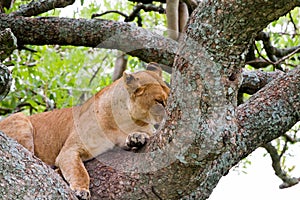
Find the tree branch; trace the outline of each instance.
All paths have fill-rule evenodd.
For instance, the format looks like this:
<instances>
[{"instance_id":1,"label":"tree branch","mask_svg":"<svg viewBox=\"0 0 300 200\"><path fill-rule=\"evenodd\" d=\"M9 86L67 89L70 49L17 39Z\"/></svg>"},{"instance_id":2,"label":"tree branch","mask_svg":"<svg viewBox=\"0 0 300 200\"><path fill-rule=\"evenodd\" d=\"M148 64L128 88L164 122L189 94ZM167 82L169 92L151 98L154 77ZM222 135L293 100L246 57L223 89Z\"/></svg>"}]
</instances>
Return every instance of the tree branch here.
<instances>
[{"instance_id":1,"label":"tree branch","mask_svg":"<svg viewBox=\"0 0 300 200\"><path fill-rule=\"evenodd\" d=\"M248 50L248 52L246 56L246 64L248 64L257 69L263 68L267 67L270 63L261 58L256 58L255 52L256 48L255 44L254 44L250 45L250 46Z\"/></svg>"},{"instance_id":2,"label":"tree branch","mask_svg":"<svg viewBox=\"0 0 300 200\"><path fill-rule=\"evenodd\" d=\"M28 4L23 6L18 10L10 14L10 16L23 16L25 17L36 16L40 14L44 13L50 10L52 10L56 8L63 8L69 5L71 5L76 1L74 0L39 0L35 1L32 1Z\"/></svg>"},{"instance_id":3,"label":"tree branch","mask_svg":"<svg viewBox=\"0 0 300 200\"><path fill-rule=\"evenodd\" d=\"M112 77L113 82L114 81L122 77L124 71L126 70L127 66L127 59L128 61L126 54L125 54L121 52L117 57L115 61L114 70Z\"/></svg>"},{"instance_id":4,"label":"tree branch","mask_svg":"<svg viewBox=\"0 0 300 200\"><path fill-rule=\"evenodd\" d=\"M259 70L255 71L250 71L244 70L242 74L243 74L243 81L241 86L239 90L239 92L244 93L253 94L255 93L262 88L267 84L273 80L283 75L284 73L280 71L270 72L264 72Z\"/></svg>"},{"instance_id":5,"label":"tree branch","mask_svg":"<svg viewBox=\"0 0 300 200\"><path fill-rule=\"evenodd\" d=\"M165 11L163 7L162 6L158 6L151 4L144 4L140 3L135 6L131 14L129 15L123 13L119 11L107 11L103 13L99 14L93 14L91 18L100 17L106 14L111 13L116 13L124 17L124 22L129 22L134 21L135 18L138 18L137 22L139 27L142 27L142 19L140 15L140 11L143 10L146 12L155 11L161 14L163 14Z\"/></svg>"},{"instance_id":6,"label":"tree branch","mask_svg":"<svg viewBox=\"0 0 300 200\"><path fill-rule=\"evenodd\" d=\"M187 33L196 31L199 36L197 41L199 41L199 45L205 47L210 52L218 56L217 60L228 58L232 55L240 55L247 56L243 49L234 49L236 45L249 48L252 43L249 41L254 41L254 37L268 24L289 12L293 8L300 5L300 2L291 0L287 1L281 0L276 2L276 6L274 1L270 1L266 2L262 0L256 0L251 2L241 1L244 2L240 4L235 2L227 1L217 6L216 9L209 12L197 15L197 19L192 21L195 23L204 22L197 29L193 28L192 24L187 27ZM223 23L221 22L228 17L228 13L233 16L239 16L239 18L233 19L226 24L221 30L219 26ZM219 38L227 38L223 40L209 40L209 37L219 34L223 36ZM204 7L205 3L203 1L201 5L193 12L195 13ZM209 24L205 23L212 15L217 16L215 20L210 20ZM219 49L223 46L227 46L229 48L225 51ZM240 9L244 9L243 14L240 14ZM212 8L211 4L207 2L207 6ZM224 37L225 32L228 36ZM221 55L220 51L225 53ZM242 29L244 33L240 33ZM218 14L216 10L219 10Z\"/></svg>"},{"instance_id":7,"label":"tree branch","mask_svg":"<svg viewBox=\"0 0 300 200\"><path fill-rule=\"evenodd\" d=\"M17 48L17 40L16 38L9 28L7 28L3 31L0 31L0 62L4 60L7 57L13 52L13 50ZM10 90L10 89L12 82L12 76L10 72L6 66L1 63L0 64L0 100L4 99Z\"/></svg>"},{"instance_id":8,"label":"tree branch","mask_svg":"<svg viewBox=\"0 0 300 200\"><path fill-rule=\"evenodd\" d=\"M271 157L272 161L272 166L275 172L275 174L284 182L279 186L281 190L282 189L289 187L291 187L299 183L300 179L300 178L290 177L287 174L281 167L281 157L282 156L278 155L276 148L269 142L269 143L263 145L262 147L264 147L267 151Z\"/></svg>"},{"instance_id":9,"label":"tree branch","mask_svg":"<svg viewBox=\"0 0 300 200\"><path fill-rule=\"evenodd\" d=\"M245 103L239 106L238 109L239 128L243 138L248 141L246 145L252 150L280 136L291 128L296 122L300 120L300 67L295 69L280 77L267 85L262 89L256 93ZM249 147L255 141L255 146Z\"/></svg>"},{"instance_id":10,"label":"tree branch","mask_svg":"<svg viewBox=\"0 0 300 200\"><path fill-rule=\"evenodd\" d=\"M161 149L163 154L159 158L158 152L154 152L145 157L145 154L138 154L127 152L117 149L113 152L108 152L85 164L91 176L91 190L93 199L127 199L130 195L141 198L155 199L158 195L164 200L164 195L160 189L162 184L164 185L173 184L171 188L181 188L188 191L184 191L174 190L178 198L184 194L188 194L191 189L187 182L191 183L195 181L202 185L193 193L193 197L199 199L205 199L210 193L206 184L217 183L219 179L224 174L241 159L251 153L257 146L273 139L283 133L281 132L290 128L295 121L299 120L300 98L300 70L297 69L269 84L268 89L261 91L260 98L250 98L248 105L262 105L261 107L247 106L243 105L238 108L237 122L242 125L249 124L249 126L242 126L236 134L224 138L224 143L230 147L220 155L209 158L201 158L201 152L206 149L199 149L199 154L194 154L190 152L191 158L185 157L178 157L177 151L184 151L184 146L179 146L175 149L169 148L165 149ZM153 164L148 159L153 156L157 156L159 162L164 163L163 160L174 159L172 164L152 170ZM14 148L15 142L14 145L10 144L1 144L0 147ZM274 120L273 116L277 116L277 113L283 113L280 120ZM146 171L142 173L138 173L139 167L143 167ZM274 93L279 92L281 98L274 98ZM186 144L184 140L176 142L176 145ZM31 163L22 157L18 157L25 163ZM43 178L43 175L37 172L36 177ZM7 158L6 154L5 156L0 155L0 160ZM60 180L57 180L52 183L62 184ZM6 166L8 163L1 161L2 166ZM258 122L257 118L259 114L262 116ZM12 152L6 149L0 152ZM24 167L31 169L32 165ZM182 177L179 183L177 177ZM272 129L268 128L273 126L277 128ZM183 173L186 175L182 176L178 173ZM281 130L275 130L280 126ZM273 137L265 137L266 134ZM169 145L175 145L174 141ZM13 170L12 174L18 173ZM34 177L30 180L37 180ZM248 112L248 116L243 114ZM261 121L266 123L256 123ZM295 99L290 98L292 95ZM184 184L181 186L176 184ZM252 141L247 139L252 138Z\"/></svg>"},{"instance_id":11,"label":"tree branch","mask_svg":"<svg viewBox=\"0 0 300 200\"><path fill-rule=\"evenodd\" d=\"M284 134L285 140L290 143L292 144L296 144L294 143L300 142L300 138L297 138L296 135L293 137L289 136L288 134Z\"/></svg>"},{"instance_id":12,"label":"tree branch","mask_svg":"<svg viewBox=\"0 0 300 200\"><path fill-rule=\"evenodd\" d=\"M270 37L268 33L264 32L260 32L256 37L255 39L258 41L260 40L263 41L264 47L267 53L271 55L273 55L280 58L287 56L292 53L298 53L300 51L299 46L300 48L300 45L295 47L286 48L282 49L277 48L272 45Z\"/></svg>"},{"instance_id":13,"label":"tree branch","mask_svg":"<svg viewBox=\"0 0 300 200\"><path fill-rule=\"evenodd\" d=\"M16 199L16 197L23 199L73 199L77 199L73 194L69 187L62 179L59 175L54 172L51 168L35 157L26 149L19 144L15 141L9 138L4 134L0 132L0 180L0 199Z\"/></svg>"},{"instance_id":14,"label":"tree branch","mask_svg":"<svg viewBox=\"0 0 300 200\"><path fill-rule=\"evenodd\" d=\"M87 31L83 29L83 34L74 32L71 24L75 23L75 20L69 19L61 19L60 26L52 29L52 28L45 32L43 28L44 25L53 27L60 19L58 18L54 20L53 18L49 18L50 21L47 21L47 18L35 19L25 18L21 18L18 24L8 24L8 26L14 26L14 29L18 30L17 35L19 39L19 43L24 44L34 44L38 45L53 44L66 45L91 46L95 46L99 43L104 39L97 41L91 38L88 42L90 36ZM160 36L156 35L153 37L155 37L163 43L159 44L161 43L152 44L157 47L155 55L164 55L164 58L155 58L151 60L146 55L148 55L149 50L145 49L140 50L146 54L142 59L149 62L154 60L158 62L162 59L164 64L169 66L172 65L175 53L177 50L176 42L172 41L175 44L167 45L171 47L167 49L167 51L167 53L163 46L171 41ZM91 27L99 27L99 24L102 24L103 31L98 31L100 37L105 37L105 30L109 31L110 27L106 26L112 21L100 20L95 20L95 24ZM77 42L70 41L63 35L59 35L60 37L56 39L53 37L58 35L49 32L55 31L58 32L65 29L70 29L64 31L70 31L69 37L75 37ZM36 25L37 27L30 29L33 30L26 33L20 32L20 28L22 31L21 25L30 25L31 23L35 23L36 20L38 21ZM114 22L113 26L124 26L125 29L128 24L124 23ZM82 27L86 23L88 27L88 24L92 22L89 20L82 20ZM163 66L164 70L171 73L171 68L167 66ZM132 55L140 56L138 55L142 52L139 51L135 52L131 52L131 56ZM50 36L49 38L45 38L40 32L42 32ZM109 46L106 48L118 48L118 46ZM10 18L8 16L6 20L7 22ZM168 51L168 50L173 48L172 52ZM132 26L132 29L139 27ZM137 41L139 36L135 36ZM150 39L152 33L148 33L151 34L148 38ZM79 39L78 35L82 35ZM130 37L130 34L126 34ZM141 34L140 37L144 37ZM97 37L97 35L94 36Z\"/></svg>"},{"instance_id":15,"label":"tree branch","mask_svg":"<svg viewBox=\"0 0 300 200\"><path fill-rule=\"evenodd\" d=\"M35 45L45 45L50 44L95 47L99 48L116 49L123 51L130 55L139 57L141 59L146 62L156 62L170 66L172 65L177 47L178 43L170 39L131 24L122 22L117 22L108 20L94 19L90 20L82 19L56 18L57 17L45 18L12 17L2 14L0 16L0 29L6 28L10 27L15 35L18 39L18 45L24 45L28 44ZM169 67L168 71L171 71Z\"/></svg>"},{"instance_id":16,"label":"tree branch","mask_svg":"<svg viewBox=\"0 0 300 200\"><path fill-rule=\"evenodd\" d=\"M4 12L4 8L9 9L10 8L12 3L13 3L13 0L1 0L0 3L0 12Z\"/></svg>"},{"instance_id":17,"label":"tree branch","mask_svg":"<svg viewBox=\"0 0 300 200\"><path fill-rule=\"evenodd\" d=\"M265 59L262 55L260 55L266 62L273 65L277 68L281 70L283 69L279 66L282 62L295 54L300 52L300 46L291 47L291 48L280 49L273 46L271 42L269 34L264 32L260 32L256 37L256 38L254 39L263 41L264 48L266 52L268 57L270 60ZM258 49L257 52L259 53Z\"/></svg>"}]
</instances>

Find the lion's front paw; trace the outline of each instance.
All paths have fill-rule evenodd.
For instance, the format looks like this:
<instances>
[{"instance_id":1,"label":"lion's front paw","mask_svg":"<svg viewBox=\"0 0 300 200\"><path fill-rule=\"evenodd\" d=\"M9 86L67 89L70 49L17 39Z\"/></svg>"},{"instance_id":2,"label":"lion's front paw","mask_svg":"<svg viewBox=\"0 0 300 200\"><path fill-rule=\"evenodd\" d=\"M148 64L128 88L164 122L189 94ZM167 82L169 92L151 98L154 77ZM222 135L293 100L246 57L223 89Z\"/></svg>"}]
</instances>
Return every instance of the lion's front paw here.
<instances>
[{"instance_id":1,"label":"lion's front paw","mask_svg":"<svg viewBox=\"0 0 300 200\"><path fill-rule=\"evenodd\" d=\"M72 189L77 197L81 200L89 200L90 198L90 191L85 189Z\"/></svg>"},{"instance_id":2,"label":"lion's front paw","mask_svg":"<svg viewBox=\"0 0 300 200\"><path fill-rule=\"evenodd\" d=\"M127 137L126 141L126 145L131 148L133 147L138 148L140 148L146 144L149 140L149 135L147 133L143 132L136 132L129 134Z\"/></svg>"}]
</instances>

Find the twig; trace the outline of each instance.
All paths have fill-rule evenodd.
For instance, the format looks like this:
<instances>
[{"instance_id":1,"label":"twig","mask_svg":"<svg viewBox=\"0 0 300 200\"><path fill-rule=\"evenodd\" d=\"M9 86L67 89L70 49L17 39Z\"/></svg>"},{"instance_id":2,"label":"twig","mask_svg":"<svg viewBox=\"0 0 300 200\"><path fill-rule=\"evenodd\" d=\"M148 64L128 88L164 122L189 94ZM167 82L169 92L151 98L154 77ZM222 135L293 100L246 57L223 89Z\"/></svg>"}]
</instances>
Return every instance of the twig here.
<instances>
[{"instance_id":1,"label":"twig","mask_svg":"<svg viewBox=\"0 0 300 200\"><path fill-rule=\"evenodd\" d=\"M285 56L284 56L277 61L275 63L276 66L278 64L289 58L300 51L300 46L296 46L298 47L293 51L287 55Z\"/></svg>"},{"instance_id":2,"label":"twig","mask_svg":"<svg viewBox=\"0 0 300 200\"><path fill-rule=\"evenodd\" d=\"M28 90L35 95L37 95L41 96L44 100L46 108L45 111L52 110L55 108L56 108L56 107L55 103L52 103L51 99L49 99L46 95L38 93L31 89ZM43 104L39 102L35 102L38 104L43 105Z\"/></svg>"},{"instance_id":3,"label":"twig","mask_svg":"<svg viewBox=\"0 0 300 200\"><path fill-rule=\"evenodd\" d=\"M295 34L297 31L297 26L293 19L292 14L291 16L291 12L289 12L289 17L292 24L293 24ZM294 35L293 34L293 36L294 36Z\"/></svg>"},{"instance_id":4,"label":"twig","mask_svg":"<svg viewBox=\"0 0 300 200\"><path fill-rule=\"evenodd\" d=\"M295 138L293 138L290 136L286 134L282 135L284 136L286 140L292 144L294 144L298 142L300 142L300 138L296 138L296 135Z\"/></svg>"},{"instance_id":5,"label":"twig","mask_svg":"<svg viewBox=\"0 0 300 200\"><path fill-rule=\"evenodd\" d=\"M289 58L300 51L300 47L297 47L296 50L293 51L289 54L285 56L284 56L278 60L276 57L276 61L274 61L268 59L263 56L259 51L257 47L258 46L255 46L258 53L261 58L266 62L273 65L274 67L275 65L275 68L280 70L283 71L284 71L282 67L280 65L283 61ZM272 56L274 60L275 60L274 57L275 59L275 55Z\"/></svg>"},{"instance_id":6,"label":"twig","mask_svg":"<svg viewBox=\"0 0 300 200\"><path fill-rule=\"evenodd\" d=\"M247 61L246 60L246 64L250 65L256 69L259 69L264 68L271 64L271 63L268 62L264 59L259 58L255 58L255 59Z\"/></svg>"},{"instance_id":7,"label":"twig","mask_svg":"<svg viewBox=\"0 0 300 200\"><path fill-rule=\"evenodd\" d=\"M288 141L286 140L280 154L279 153L279 158L280 160L286 151L287 151L288 147Z\"/></svg>"},{"instance_id":8,"label":"twig","mask_svg":"<svg viewBox=\"0 0 300 200\"><path fill-rule=\"evenodd\" d=\"M110 11L107 11L103 13L99 14L93 14L91 18L100 17L107 14L112 13L116 13L124 17L124 22L129 22L134 21L135 18L139 19L137 21L138 26L142 27L142 19L140 15L140 11L143 10L146 12L155 11L160 13L164 13L165 11L161 4L159 7L152 4L147 4L139 3L135 6L134 7L132 13L129 15L123 13L119 11L114 10Z\"/></svg>"},{"instance_id":9,"label":"twig","mask_svg":"<svg viewBox=\"0 0 300 200\"><path fill-rule=\"evenodd\" d=\"M115 10L110 10L112 11L108 11L98 14L92 14L91 19L92 17L92 19L96 17L100 17L106 15L106 14L115 13L120 15L124 17L124 18L128 18L128 15L123 13L124 12L122 12Z\"/></svg>"},{"instance_id":10,"label":"twig","mask_svg":"<svg viewBox=\"0 0 300 200\"><path fill-rule=\"evenodd\" d=\"M272 166L275 172L275 174L284 182L278 187L281 189L291 187L299 183L300 179L300 178L290 177L287 174L281 167L281 166L280 162L281 158L278 154L278 153L275 147L269 142L269 143L263 145L262 147L264 147L267 151L271 157L272 161Z\"/></svg>"},{"instance_id":11,"label":"twig","mask_svg":"<svg viewBox=\"0 0 300 200\"><path fill-rule=\"evenodd\" d=\"M92 82L93 81L100 70L101 69L101 65L99 65L99 66L94 73L91 78L89 82L89 86L91 86ZM102 59L102 63L104 63L104 62L107 58L108 56L107 55Z\"/></svg>"},{"instance_id":12,"label":"twig","mask_svg":"<svg viewBox=\"0 0 300 200\"><path fill-rule=\"evenodd\" d=\"M271 34L285 35L291 36L292 37L296 36L300 36L300 34L296 33L292 33L282 32L274 32Z\"/></svg>"},{"instance_id":13,"label":"twig","mask_svg":"<svg viewBox=\"0 0 300 200\"><path fill-rule=\"evenodd\" d=\"M256 45L255 44L255 49L257 52L259 56L260 57L266 62L270 64L274 65L274 62L266 58L261 54ZM282 68L278 68L282 71L284 70Z\"/></svg>"},{"instance_id":14,"label":"twig","mask_svg":"<svg viewBox=\"0 0 300 200\"><path fill-rule=\"evenodd\" d=\"M9 93L12 83L12 77L11 73L7 67L1 63L0 64L0 101L5 98L8 93Z\"/></svg>"}]
</instances>

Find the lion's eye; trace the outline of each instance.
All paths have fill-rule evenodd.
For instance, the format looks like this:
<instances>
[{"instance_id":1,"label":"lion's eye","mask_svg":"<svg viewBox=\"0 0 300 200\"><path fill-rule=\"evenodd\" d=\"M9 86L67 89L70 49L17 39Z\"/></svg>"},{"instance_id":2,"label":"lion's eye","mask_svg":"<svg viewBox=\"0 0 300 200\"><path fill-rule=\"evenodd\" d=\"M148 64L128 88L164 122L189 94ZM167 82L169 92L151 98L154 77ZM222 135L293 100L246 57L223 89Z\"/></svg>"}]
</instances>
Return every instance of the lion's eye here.
<instances>
[{"instance_id":1,"label":"lion's eye","mask_svg":"<svg viewBox=\"0 0 300 200\"><path fill-rule=\"evenodd\" d=\"M156 99L155 101L160 104L164 106L165 106L165 104L163 100L161 99Z\"/></svg>"}]
</instances>

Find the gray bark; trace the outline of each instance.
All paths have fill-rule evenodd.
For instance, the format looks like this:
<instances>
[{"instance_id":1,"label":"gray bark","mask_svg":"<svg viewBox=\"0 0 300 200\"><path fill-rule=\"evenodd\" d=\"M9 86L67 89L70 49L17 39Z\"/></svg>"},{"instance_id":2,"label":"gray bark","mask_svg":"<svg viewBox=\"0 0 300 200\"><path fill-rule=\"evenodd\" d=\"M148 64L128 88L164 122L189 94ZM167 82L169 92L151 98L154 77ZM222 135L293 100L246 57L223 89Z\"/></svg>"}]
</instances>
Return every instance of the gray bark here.
<instances>
[{"instance_id":1,"label":"gray bark","mask_svg":"<svg viewBox=\"0 0 300 200\"><path fill-rule=\"evenodd\" d=\"M0 31L0 61L2 61L10 55L17 47L17 40L13 33L12 33L10 28L5 28L4 30Z\"/></svg>"},{"instance_id":2,"label":"gray bark","mask_svg":"<svg viewBox=\"0 0 300 200\"><path fill-rule=\"evenodd\" d=\"M0 61L2 61L8 57L17 47L17 40L9 28L4 29L6 30L0 31ZM1 100L6 97L6 96L10 90L11 85L12 81L12 76L10 72L6 66L4 64L0 63L0 100Z\"/></svg>"},{"instance_id":3,"label":"gray bark","mask_svg":"<svg viewBox=\"0 0 300 200\"><path fill-rule=\"evenodd\" d=\"M48 166L34 156L27 150L15 141L11 139L1 132L0 133L0 199L21 199L19 200L28 199L77 199L72 193L67 185L57 173Z\"/></svg>"},{"instance_id":4,"label":"gray bark","mask_svg":"<svg viewBox=\"0 0 300 200\"><path fill-rule=\"evenodd\" d=\"M170 66L174 59L178 43L172 40L147 30L128 23L97 19L87 20L89 19L80 19L58 18L54 17L48 18L38 18L16 17L0 14L0 30L6 28L10 28L14 34L18 39L18 45L20 46L28 44L35 45L43 45L50 44L80 46L95 47L99 48L116 49L120 50L130 55L139 57L146 62L153 62L153 61Z\"/></svg>"}]
</instances>

